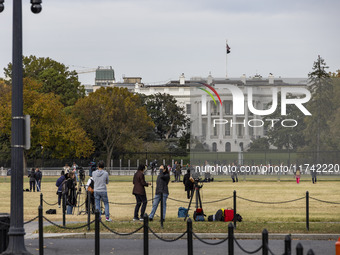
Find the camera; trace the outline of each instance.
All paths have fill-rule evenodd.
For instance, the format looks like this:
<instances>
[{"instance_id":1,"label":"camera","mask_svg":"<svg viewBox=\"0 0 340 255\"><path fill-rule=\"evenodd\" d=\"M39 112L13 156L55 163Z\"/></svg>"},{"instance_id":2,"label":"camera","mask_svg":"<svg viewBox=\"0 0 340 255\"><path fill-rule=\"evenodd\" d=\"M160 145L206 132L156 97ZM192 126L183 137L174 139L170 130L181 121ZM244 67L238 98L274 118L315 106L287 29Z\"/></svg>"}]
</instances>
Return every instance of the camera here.
<instances>
[{"instance_id":1,"label":"camera","mask_svg":"<svg viewBox=\"0 0 340 255\"><path fill-rule=\"evenodd\" d=\"M85 180L85 171L84 170L81 166L76 168L79 174L79 177L82 182L86 181Z\"/></svg>"},{"instance_id":2,"label":"camera","mask_svg":"<svg viewBox=\"0 0 340 255\"><path fill-rule=\"evenodd\" d=\"M155 160L151 162L151 169L153 170L157 168L157 160Z\"/></svg>"}]
</instances>

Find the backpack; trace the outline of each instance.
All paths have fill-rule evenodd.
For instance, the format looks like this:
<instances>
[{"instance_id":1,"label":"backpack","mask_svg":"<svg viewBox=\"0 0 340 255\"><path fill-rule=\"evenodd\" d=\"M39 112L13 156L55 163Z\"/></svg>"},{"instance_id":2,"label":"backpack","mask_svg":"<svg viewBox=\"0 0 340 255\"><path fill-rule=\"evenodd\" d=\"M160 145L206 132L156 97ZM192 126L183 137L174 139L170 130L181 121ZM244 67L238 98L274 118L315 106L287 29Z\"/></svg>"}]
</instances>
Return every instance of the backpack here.
<instances>
[{"instance_id":1,"label":"backpack","mask_svg":"<svg viewBox=\"0 0 340 255\"><path fill-rule=\"evenodd\" d=\"M206 220L204 218L204 216L206 216L204 213L202 208L197 208L194 213L193 217L195 221L202 221Z\"/></svg>"},{"instance_id":2,"label":"backpack","mask_svg":"<svg viewBox=\"0 0 340 255\"><path fill-rule=\"evenodd\" d=\"M215 221L224 221L224 210L220 209L216 212L215 217Z\"/></svg>"},{"instance_id":3,"label":"backpack","mask_svg":"<svg viewBox=\"0 0 340 255\"><path fill-rule=\"evenodd\" d=\"M187 214L188 210L188 209L183 207L179 207L178 212L178 218L185 218Z\"/></svg>"}]
</instances>

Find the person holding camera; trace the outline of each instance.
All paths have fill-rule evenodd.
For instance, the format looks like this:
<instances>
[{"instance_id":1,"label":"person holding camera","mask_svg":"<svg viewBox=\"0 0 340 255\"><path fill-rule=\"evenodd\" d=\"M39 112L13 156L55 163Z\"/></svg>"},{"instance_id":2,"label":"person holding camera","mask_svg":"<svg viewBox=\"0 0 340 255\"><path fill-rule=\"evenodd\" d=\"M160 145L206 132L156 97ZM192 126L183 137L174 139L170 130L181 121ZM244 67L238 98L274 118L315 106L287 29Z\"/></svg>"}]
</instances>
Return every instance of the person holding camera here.
<instances>
[{"instance_id":1,"label":"person holding camera","mask_svg":"<svg viewBox=\"0 0 340 255\"><path fill-rule=\"evenodd\" d=\"M194 188L194 184L193 180L190 176L190 166L187 170L187 172L184 176L183 181L184 186L185 184L185 190L187 193L187 198L190 199L192 195L192 192Z\"/></svg>"},{"instance_id":2,"label":"person holding camera","mask_svg":"<svg viewBox=\"0 0 340 255\"><path fill-rule=\"evenodd\" d=\"M170 175L168 169L162 165L161 165L159 169L159 174L157 178L156 185L156 192L153 203L152 208L152 210L149 216L149 220L152 221L156 211L159 203L160 203L162 194L163 194L163 220L165 219L166 213L166 203L169 193L168 188L168 184L170 180Z\"/></svg>"},{"instance_id":3,"label":"person holding camera","mask_svg":"<svg viewBox=\"0 0 340 255\"><path fill-rule=\"evenodd\" d=\"M145 188L152 184L150 182L146 183L144 173L145 169L146 169L144 165L139 165L137 172L134 174L133 181L134 186L133 189L132 194L135 195L136 200L136 204L134 212L134 216L133 221L141 220L142 221L146 209L147 203L147 199L146 195ZM138 217L138 213L141 206L141 209L140 218Z\"/></svg>"},{"instance_id":4,"label":"person holding camera","mask_svg":"<svg viewBox=\"0 0 340 255\"><path fill-rule=\"evenodd\" d=\"M30 188L30 192L32 192L32 188L33 188L33 192L35 192L36 180L35 175L35 171L33 167L31 170L31 171L28 176L29 180Z\"/></svg>"}]
</instances>

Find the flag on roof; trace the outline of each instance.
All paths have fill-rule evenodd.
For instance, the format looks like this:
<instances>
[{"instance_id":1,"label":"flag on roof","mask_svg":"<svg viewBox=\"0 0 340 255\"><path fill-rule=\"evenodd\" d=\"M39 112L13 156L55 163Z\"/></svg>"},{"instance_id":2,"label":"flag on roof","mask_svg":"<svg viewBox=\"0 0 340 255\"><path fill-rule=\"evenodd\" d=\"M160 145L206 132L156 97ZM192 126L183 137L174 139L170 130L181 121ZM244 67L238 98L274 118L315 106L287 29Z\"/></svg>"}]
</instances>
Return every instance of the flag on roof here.
<instances>
[{"instance_id":1,"label":"flag on roof","mask_svg":"<svg viewBox=\"0 0 340 255\"><path fill-rule=\"evenodd\" d=\"M229 50L231 49L227 43L226 45L226 50L228 55L231 51Z\"/></svg>"}]
</instances>

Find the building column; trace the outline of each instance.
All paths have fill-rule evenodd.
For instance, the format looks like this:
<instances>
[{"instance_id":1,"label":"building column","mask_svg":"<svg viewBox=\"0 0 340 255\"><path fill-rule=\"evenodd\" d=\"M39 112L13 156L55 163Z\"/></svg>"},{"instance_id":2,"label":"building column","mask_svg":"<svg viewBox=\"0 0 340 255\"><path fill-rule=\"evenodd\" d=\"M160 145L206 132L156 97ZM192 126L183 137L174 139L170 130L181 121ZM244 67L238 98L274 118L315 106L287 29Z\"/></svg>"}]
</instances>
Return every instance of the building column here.
<instances>
[{"instance_id":1,"label":"building column","mask_svg":"<svg viewBox=\"0 0 340 255\"><path fill-rule=\"evenodd\" d=\"M219 131L218 136L221 141L223 138L223 126L225 125L219 125L219 129L218 133ZM219 105L220 110L219 113L219 118L222 119L223 119L223 110L222 105Z\"/></svg>"},{"instance_id":2,"label":"building column","mask_svg":"<svg viewBox=\"0 0 340 255\"><path fill-rule=\"evenodd\" d=\"M249 139L249 132L248 119L248 115L249 111L248 113L247 99L245 99L245 104L244 102L245 106L244 108L245 110L245 126L244 139Z\"/></svg>"},{"instance_id":3,"label":"building column","mask_svg":"<svg viewBox=\"0 0 340 255\"><path fill-rule=\"evenodd\" d=\"M202 108L202 103L200 100L197 104L198 110L198 136L201 137L202 137L203 133L202 135L202 112L201 114Z\"/></svg>"},{"instance_id":4,"label":"building column","mask_svg":"<svg viewBox=\"0 0 340 255\"><path fill-rule=\"evenodd\" d=\"M211 109L210 104L211 106L211 101L209 100L207 100L207 127L206 134L207 132L206 136L207 138L206 140L210 142L211 136Z\"/></svg>"}]
</instances>

